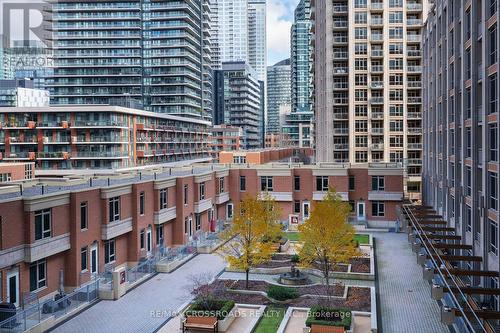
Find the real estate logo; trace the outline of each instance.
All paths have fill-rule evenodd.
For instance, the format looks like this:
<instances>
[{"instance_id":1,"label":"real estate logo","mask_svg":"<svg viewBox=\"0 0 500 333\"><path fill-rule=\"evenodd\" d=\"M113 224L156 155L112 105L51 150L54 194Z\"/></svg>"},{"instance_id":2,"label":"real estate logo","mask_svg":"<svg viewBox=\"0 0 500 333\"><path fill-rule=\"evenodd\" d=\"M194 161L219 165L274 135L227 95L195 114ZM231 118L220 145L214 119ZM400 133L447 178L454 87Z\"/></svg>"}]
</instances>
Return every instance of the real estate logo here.
<instances>
[{"instance_id":1,"label":"real estate logo","mask_svg":"<svg viewBox=\"0 0 500 333\"><path fill-rule=\"evenodd\" d=\"M13 69L43 67L50 67L52 62L51 51L52 42L51 15L50 5L40 0L0 0L0 15L1 19L0 30L1 45L4 53L3 67Z\"/></svg>"}]
</instances>

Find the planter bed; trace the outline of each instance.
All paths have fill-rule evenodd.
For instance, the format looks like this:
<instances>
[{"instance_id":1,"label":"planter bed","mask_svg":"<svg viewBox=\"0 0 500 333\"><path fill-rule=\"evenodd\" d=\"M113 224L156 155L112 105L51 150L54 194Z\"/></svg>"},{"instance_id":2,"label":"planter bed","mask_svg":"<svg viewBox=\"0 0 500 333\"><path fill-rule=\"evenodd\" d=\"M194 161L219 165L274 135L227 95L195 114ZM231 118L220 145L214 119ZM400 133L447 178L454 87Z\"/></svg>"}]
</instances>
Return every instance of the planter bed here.
<instances>
[{"instance_id":1,"label":"planter bed","mask_svg":"<svg viewBox=\"0 0 500 333\"><path fill-rule=\"evenodd\" d=\"M305 307L309 308L316 305L320 305L332 307L344 307L348 308L352 311L358 311L371 312L371 293L370 288L358 287L349 287L348 292L347 299L332 299L329 301L325 298L308 297L304 297L292 300L289 304L290 306L299 307Z\"/></svg>"},{"instance_id":2,"label":"planter bed","mask_svg":"<svg viewBox=\"0 0 500 333\"><path fill-rule=\"evenodd\" d=\"M289 254L281 253L274 253L272 256L272 260L285 260L290 261L293 255Z\"/></svg>"},{"instance_id":3,"label":"planter bed","mask_svg":"<svg viewBox=\"0 0 500 333\"><path fill-rule=\"evenodd\" d=\"M350 264L351 262L351 272L358 273L362 273L369 274L370 272L370 258L353 258L355 259L351 259Z\"/></svg>"}]
</instances>

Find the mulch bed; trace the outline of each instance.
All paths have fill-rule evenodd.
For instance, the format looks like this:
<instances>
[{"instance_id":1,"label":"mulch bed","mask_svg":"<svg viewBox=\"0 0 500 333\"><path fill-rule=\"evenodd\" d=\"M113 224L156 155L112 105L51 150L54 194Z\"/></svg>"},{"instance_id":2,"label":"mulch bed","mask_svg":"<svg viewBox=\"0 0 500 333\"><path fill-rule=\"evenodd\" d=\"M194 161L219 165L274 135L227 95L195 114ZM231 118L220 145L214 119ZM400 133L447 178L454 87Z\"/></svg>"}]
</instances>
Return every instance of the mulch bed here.
<instances>
[{"instance_id":1,"label":"mulch bed","mask_svg":"<svg viewBox=\"0 0 500 333\"><path fill-rule=\"evenodd\" d=\"M272 256L272 260L291 260L292 256L291 254L286 254L274 253Z\"/></svg>"},{"instance_id":2,"label":"mulch bed","mask_svg":"<svg viewBox=\"0 0 500 333\"><path fill-rule=\"evenodd\" d=\"M317 305L321 305L331 307L344 307L348 308L353 311L362 311L371 312L371 297L369 288L351 287L348 291L348 296L346 300L338 299L315 298L311 297L301 298L295 299L288 305L299 307L311 307Z\"/></svg>"},{"instance_id":3,"label":"mulch bed","mask_svg":"<svg viewBox=\"0 0 500 333\"><path fill-rule=\"evenodd\" d=\"M365 273L369 274L370 272L370 258L355 258L351 260L351 271L357 273Z\"/></svg>"}]
</instances>

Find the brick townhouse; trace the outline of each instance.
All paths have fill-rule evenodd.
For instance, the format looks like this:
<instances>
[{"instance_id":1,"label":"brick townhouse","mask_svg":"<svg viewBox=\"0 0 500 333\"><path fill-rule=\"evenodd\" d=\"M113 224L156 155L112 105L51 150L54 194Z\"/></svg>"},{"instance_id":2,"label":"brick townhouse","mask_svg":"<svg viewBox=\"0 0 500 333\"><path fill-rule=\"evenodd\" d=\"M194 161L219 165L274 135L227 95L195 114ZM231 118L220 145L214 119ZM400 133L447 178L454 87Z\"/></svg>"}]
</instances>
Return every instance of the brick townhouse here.
<instances>
[{"instance_id":1,"label":"brick townhouse","mask_svg":"<svg viewBox=\"0 0 500 333\"><path fill-rule=\"evenodd\" d=\"M0 188L0 301L21 304L21 299L30 292L41 298L51 296L58 290L60 271L64 272L64 286L67 291L86 282L106 269L135 264L142 258L152 254L160 245L173 247L185 244L200 234L213 231L217 221L230 221L234 214L235 205L246 195L254 196L266 191L271 194L282 208L282 221L296 215L301 222L309 216L314 201L322 199L329 187L334 187L345 201L349 201L358 220L366 220L369 224L394 223L396 219L395 209L403 197L403 170L394 165L383 164L351 167L340 165L294 165L274 164L257 166L241 165L196 165L174 168L154 168L116 173L112 175L70 176L63 178L41 178L10 183Z\"/></svg>"}]
</instances>

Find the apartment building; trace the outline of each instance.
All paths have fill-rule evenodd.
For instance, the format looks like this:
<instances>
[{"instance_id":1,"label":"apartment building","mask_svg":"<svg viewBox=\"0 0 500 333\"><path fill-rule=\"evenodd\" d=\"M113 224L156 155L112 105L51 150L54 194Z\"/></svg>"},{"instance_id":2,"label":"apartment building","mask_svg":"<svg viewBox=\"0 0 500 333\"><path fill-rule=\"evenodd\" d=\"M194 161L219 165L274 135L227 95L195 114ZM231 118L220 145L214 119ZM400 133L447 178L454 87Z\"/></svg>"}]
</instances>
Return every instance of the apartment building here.
<instances>
[{"instance_id":1,"label":"apartment building","mask_svg":"<svg viewBox=\"0 0 500 333\"><path fill-rule=\"evenodd\" d=\"M48 106L50 98L49 95L49 91L40 89L35 89L33 80L17 79L13 79L11 80L0 80L0 107L33 107Z\"/></svg>"},{"instance_id":2,"label":"apartment building","mask_svg":"<svg viewBox=\"0 0 500 333\"><path fill-rule=\"evenodd\" d=\"M19 162L15 163L0 163L0 183L5 182L16 181L28 179L31 179L35 177L35 166L34 162Z\"/></svg>"},{"instance_id":3,"label":"apartment building","mask_svg":"<svg viewBox=\"0 0 500 333\"><path fill-rule=\"evenodd\" d=\"M235 213L235 206L246 195L255 196L267 192L274 198L282 209L282 220L287 221L293 216L302 221L309 216L314 201L321 200L330 186L335 187L342 199L364 208L357 218L376 224L396 221L395 208L403 197L403 170L389 165L356 167L324 165L291 165L253 166L194 165L181 168L154 168L118 173L108 176L91 175L60 178L41 178L0 187L0 277L1 285L0 300L21 305L21 296L31 292L40 298L52 296L58 290L60 271L64 272L63 288L70 290L88 281L94 276L105 271L111 271L127 265L133 265L152 254L160 246L174 247L188 243L200 235L213 231L213 220L231 221Z\"/></svg>"},{"instance_id":4,"label":"apartment building","mask_svg":"<svg viewBox=\"0 0 500 333\"><path fill-rule=\"evenodd\" d=\"M280 109L285 106L289 106L291 102L291 74L290 59L285 59L267 68L267 113L266 134L276 134L281 133L281 120Z\"/></svg>"},{"instance_id":5,"label":"apartment building","mask_svg":"<svg viewBox=\"0 0 500 333\"><path fill-rule=\"evenodd\" d=\"M315 128L315 147L318 162L348 162L352 163L391 162L404 163L407 172L406 189L418 199L420 191L422 155L422 90L421 29L427 13L427 0L313 0L311 4L312 31L314 35L313 52Z\"/></svg>"},{"instance_id":6,"label":"apartment building","mask_svg":"<svg viewBox=\"0 0 500 333\"><path fill-rule=\"evenodd\" d=\"M222 63L222 70L216 70L214 74L215 81L214 84L216 97L214 101L214 125L226 124L243 129L243 140L242 145L244 149L254 149L261 146L260 127L264 125L260 122L263 117L262 96L263 98L263 85L257 79L257 74L252 67L244 61Z\"/></svg>"},{"instance_id":7,"label":"apartment building","mask_svg":"<svg viewBox=\"0 0 500 333\"><path fill-rule=\"evenodd\" d=\"M291 28L291 50L290 54L291 76L291 113L285 117L285 122L281 130L287 139L287 144L292 146L301 147L313 147L312 135L313 131L312 120L313 116L312 105L310 100L311 88L310 60L311 50L311 35L310 0L301 0L297 6L294 13L294 21Z\"/></svg>"},{"instance_id":8,"label":"apartment building","mask_svg":"<svg viewBox=\"0 0 500 333\"><path fill-rule=\"evenodd\" d=\"M66 1L48 1L51 21L46 24L52 30L54 65L53 83L51 85L51 96L53 104L115 104L128 99L140 101L146 111L179 115L209 120L211 116L211 94L210 79L211 66L209 40L210 32L209 9L211 3L207 0L185 1L150 1L128 0L119 2L111 1Z\"/></svg>"},{"instance_id":9,"label":"apartment building","mask_svg":"<svg viewBox=\"0 0 500 333\"><path fill-rule=\"evenodd\" d=\"M243 132L241 128L227 125L216 125L212 128L211 133L209 147L211 147L214 159L218 159L218 153L221 151L232 151L239 150L243 139Z\"/></svg>"},{"instance_id":10,"label":"apartment building","mask_svg":"<svg viewBox=\"0 0 500 333\"><path fill-rule=\"evenodd\" d=\"M44 170L95 169L114 169L195 159L210 160L208 141L210 123L204 120L150 112L120 107L104 106L64 106L17 108L11 107L0 108L0 160L5 161L35 161L37 169Z\"/></svg>"},{"instance_id":11,"label":"apartment building","mask_svg":"<svg viewBox=\"0 0 500 333\"><path fill-rule=\"evenodd\" d=\"M463 281L473 287L499 289L499 281L499 257L499 192L499 108L498 99L500 92L498 81L500 40L498 32L499 16L499 5L496 0L477 1L436 1L430 12L424 32L423 50L424 68L423 78L426 85L424 92L424 136L423 195L424 203L437 211L454 231L463 246L462 255L480 257L476 262L459 262L459 268L493 273L462 277ZM498 294L484 295L480 294L473 297L479 302L484 302L484 308L500 311L500 298Z\"/></svg>"}]
</instances>

